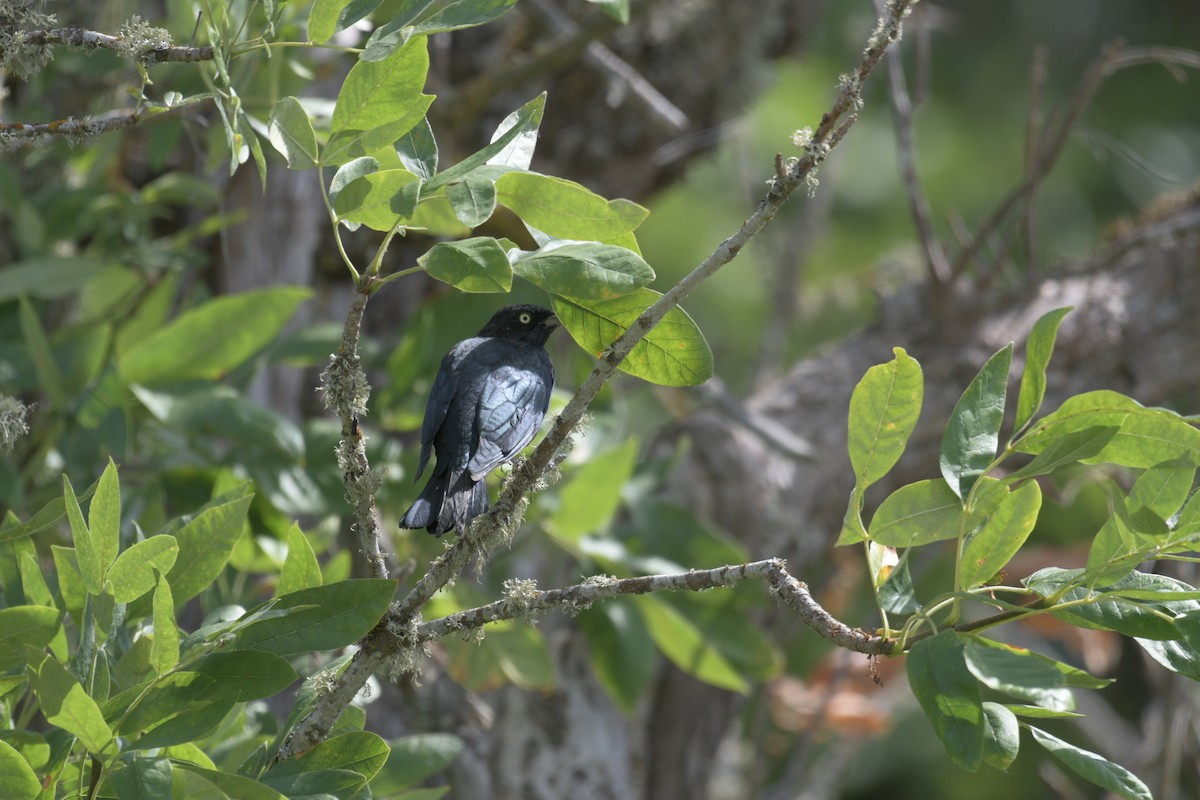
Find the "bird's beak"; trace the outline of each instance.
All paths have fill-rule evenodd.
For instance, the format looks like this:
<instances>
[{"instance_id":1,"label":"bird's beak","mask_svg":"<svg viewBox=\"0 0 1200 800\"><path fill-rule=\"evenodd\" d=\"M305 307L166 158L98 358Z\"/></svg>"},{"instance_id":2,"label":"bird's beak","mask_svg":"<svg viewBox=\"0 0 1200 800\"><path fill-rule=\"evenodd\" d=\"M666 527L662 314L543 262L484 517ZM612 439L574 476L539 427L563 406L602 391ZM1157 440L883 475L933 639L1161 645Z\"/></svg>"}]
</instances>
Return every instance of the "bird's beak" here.
<instances>
[{"instance_id":1,"label":"bird's beak","mask_svg":"<svg viewBox=\"0 0 1200 800\"><path fill-rule=\"evenodd\" d=\"M541 325L548 327L552 330L561 327L562 323L555 314L542 321Z\"/></svg>"}]
</instances>

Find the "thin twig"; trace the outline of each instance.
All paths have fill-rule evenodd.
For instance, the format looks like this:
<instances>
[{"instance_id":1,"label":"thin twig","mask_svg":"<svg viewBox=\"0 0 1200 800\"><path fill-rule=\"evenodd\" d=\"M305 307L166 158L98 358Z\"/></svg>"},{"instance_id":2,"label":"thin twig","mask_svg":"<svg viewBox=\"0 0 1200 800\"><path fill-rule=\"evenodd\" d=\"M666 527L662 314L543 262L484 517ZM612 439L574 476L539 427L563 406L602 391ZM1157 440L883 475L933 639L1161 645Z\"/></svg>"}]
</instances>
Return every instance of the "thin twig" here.
<instances>
[{"instance_id":1,"label":"thin twig","mask_svg":"<svg viewBox=\"0 0 1200 800\"><path fill-rule=\"evenodd\" d=\"M810 182L819 166L855 122L862 103L862 86L890 45L900 38L902 22L916 0L889 0L856 70L840 80L837 98L810 139L803 156L787 161L779 159L768 191L750 217L706 259L650 307L601 355L592 371L554 423L551 430L527 460L515 467L491 511L471 523L471 529L438 558L403 600L389 611L379 626L360 642L360 648L330 689L317 697L313 711L298 724L276 754L276 760L291 758L320 742L367 679L400 651L415 646L415 616L433 594L461 573L475 553L485 552L503 542L519 522L528 497L580 421L595 396L637 344L696 287L728 263L774 218L778 211L797 188ZM793 579L780 582L780 597L818 630L851 643L868 639L808 605L811 599L803 585Z\"/></svg>"},{"instance_id":2,"label":"thin twig","mask_svg":"<svg viewBox=\"0 0 1200 800\"><path fill-rule=\"evenodd\" d=\"M1026 124L1025 157L1025 177L1029 180L1035 167L1041 130L1043 125L1043 99L1047 78L1048 47L1038 44L1033 50L1030 72L1029 103ZM1036 185L1031 190L1024 208L1023 220L1025 268L1029 274L1036 270L1036 222L1034 213L1036 194Z\"/></svg>"}]
</instances>

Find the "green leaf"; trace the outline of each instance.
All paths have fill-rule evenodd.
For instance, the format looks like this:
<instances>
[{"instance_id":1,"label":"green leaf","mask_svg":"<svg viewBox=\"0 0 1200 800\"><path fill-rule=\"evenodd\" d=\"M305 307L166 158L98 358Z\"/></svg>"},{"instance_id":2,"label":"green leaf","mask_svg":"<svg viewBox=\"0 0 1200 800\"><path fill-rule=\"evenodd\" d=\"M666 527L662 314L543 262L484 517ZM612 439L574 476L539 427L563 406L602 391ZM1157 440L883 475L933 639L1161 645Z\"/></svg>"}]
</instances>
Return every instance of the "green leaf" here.
<instances>
[{"instance_id":1,"label":"green leaf","mask_svg":"<svg viewBox=\"0 0 1200 800\"><path fill-rule=\"evenodd\" d=\"M58 609L39 605L20 605L0 609L0 672L9 670L26 663L24 646L28 645L38 650L45 648L54 638L62 625L62 614Z\"/></svg>"},{"instance_id":2,"label":"green leaf","mask_svg":"<svg viewBox=\"0 0 1200 800\"><path fill-rule=\"evenodd\" d=\"M1032 726L1026 725L1037 743L1048 751L1071 770L1086 780L1130 800L1153 800L1151 792L1138 777L1124 768L1105 759L1101 756L1078 747Z\"/></svg>"},{"instance_id":3,"label":"green leaf","mask_svg":"<svg viewBox=\"0 0 1200 800\"><path fill-rule=\"evenodd\" d=\"M1022 452L1040 453L1054 441L1072 432L1095 426L1118 426L1121 430L1100 452L1082 461L1087 464L1114 463L1133 468L1151 468L1158 464L1182 458L1191 464L1200 464L1200 432L1174 412L1159 408L1148 408L1127 397L1113 391L1099 390L1070 397L1054 412L1038 421L1026 434L1015 441L1014 446Z\"/></svg>"},{"instance_id":4,"label":"green leaf","mask_svg":"<svg viewBox=\"0 0 1200 800\"><path fill-rule=\"evenodd\" d=\"M328 198L330 203L336 207L337 196L344 187L359 178L378 172L380 167L379 161L373 157L364 156L345 162L335 173L328 190Z\"/></svg>"},{"instance_id":5,"label":"green leaf","mask_svg":"<svg viewBox=\"0 0 1200 800\"><path fill-rule=\"evenodd\" d=\"M992 356L966 389L953 410L942 440L939 462L943 476L950 487L961 498L966 499L972 487L996 457L1000 429L1003 419L1008 376L1013 348L1011 343Z\"/></svg>"},{"instance_id":6,"label":"green leaf","mask_svg":"<svg viewBox=\"0 0 1200 800\"><path fill-rule=\"evenodd\" d=\"M206 800L289 800L283 795L262 783L238 775L206 768L186 761L181 761L177 764L182 791L181 796L199 798Z\"/></svg>"},{"instance_id":7,"label":"green leaf","mask_svg":"<svg viewBox=\"0 0 1200 800\"><path fill-rule=\"evenodd\" d=\"M909 484L898 489L880 504L870 523L870 538L878 543L899 548L924 545L936 541L957 538L963 522L963 509L960 501L943 479L932 479Z\"/></svg>"},{"instance_id":8,"label":"green leaf","mask_svg":"<svg viewBox=\"0 0 1200 800\"><path fill-rule=\"evenodd\" d=\"M131 759L123 769L113 774L111 778L112 785L116 789L121 800L157 800L171 796L172 772L170 759L162 756L148 757L143 756Z\"/></svg>"},{"instance_id":9,"label":"green leaf","mask_svg":"<svg viewBox=\"0 0 1200 800\"><path fill-rule=\"evenodd\" d=\"M121 506L117 469L110 456L108 463L98 483L89 507L88 529L91 535L91 541L99 564L101 575L106 574L116 559L119 550Z\"/></svg>"},{"instance_id":10,"label":"green leaf","mask_svg":"<svg viewBox=\"0 0 1200 800\"><path fill-rule=\"evenodd\" d=\"M448 4L433 15L417 24L414 29L414 35L419 34L429 35L481 25L491 21L503 15L515 4L516 0L457 0Z\"/></svg>"},{"instance_id":11,"label":"green leaf","mask_svg":"<svg viewBox=\"0 0 1200 800\"><path fill-rule=\"evenodd\" d=\"M425 190L429 194L435 190L450 183L461 180L472 171L488 163L489 159L501 153L515 141L521 137L535 137L543 115L547 94L542 93L511 114L502 121L492 139L490 144L440 173L426 183Z\"/></svg>"},{"instance_id":12,"label":"green leaf","mask_svg":"<svg viewBox=\"0 0 1200 800\"><path fill-rule=\"evenodd\" d=\"M37 312L28 299L22 296L19 301L19 322L24 340L35 369L39 388L44 391L52 408L62 409L69 398L63 373L55 358L50 344Z\"/></svg>"},{"instance_id":13,"label":"green leaf","mask_svg":"<svg viewBox=\"0 0 1200 800\"><path fill-rule=\"evenodd\" d=\"M29 676L46 721L74 735L94 755L101 756L113 743L113 734L106 723L99 707L78 682L58 661L51 657L45 657L31 647L26 647Z\"/></svg>"},{"instance_id":14,"label":"green leaf","mask_svg":"<svg viewBox=\"0 0 1200 800\"><path fill-rule=\"evenodd\" d=\"M156 535L131 547L119 556L109 572L107 582L111 587L111 594L118 603L129 603L152 589L156 583L156 573L167 574L174 565L179 553L179 546L172 535Z\"/></svg>"},{"instance_id":15,"label":"green leaf","mask_svg":"<svg viewBox=\"0 0 1200 800\"><path fill-rule=\"evenodd\" d=\"M1182 635L1171 619L1163 619L1163 613L1171 618L1200 609L1200 602L1188 598L1195 589L1183 582L1166 576L1143 573L1136 571L1096 594L1086 586L1077 586L1061 595L1060 603L1096 597L1101 598L1094 602L1054 611L1054 615L1072 624L1087 628L1114 631L1128 636L1159 640L1175 639ZM1044 598L1056 595L1066 586L1081 582L1086 577L1083 570L1065 570L1057 568L1044 568L1022 581L1026 586ZM1129 590L1163 592L1164 596L1181 598L1156 602L1144 601L1136 603L1122 599L1122 593Z\"/></svg>"},{"instance_id":16,"label":"green leaf","mask_svg":"<svg viewBox=\"0 0 1200 800\"><path fill-rule=\"evenodd\" d=\"M350 182L338 192L334 207L340 219L366 225L375 230L387 232L411 217L416 209L421 185L420 178L404 169L392 169L369 173Z\"/></svg>"},{"instance_id":17,"label":"green leaf","mask_svg":"<svg viewBox=\"0 0 1200 800\"><path fill-rule=\"evenodd\" d=\"M1147 654L1165 668L1196 681L1200 681L1200 652L1188 641L1171 641L1140 638L1135 637L1135 641L1145 650Z\"/></svg>"},{"instance_id":18,"label":"green leaf","mask_svg":"<svg viewBox=\"0 0 1200 800\"><path fill-rule=\"evenodd\" d=\"M654 642L635 603L630 598L616 598L593 606L579 615L576 620L588 641L591 664L600 683L625 714L633 714L638 702L650 688L656 674L658 659Z\"/></svg>"},{"instance_id":19,"label":"green leaf","mask_svg":"<svg viewBox=\"0 0 1200 800\"><path fill-rule=\"evenodd\" d=\"M371 62L360 60L350 71L342 85L331 120L331 135L320 160L327 164L337 164L393 144L422 120L434 97L422 93L428 70L429 61L425 37L415 37L380 61Z\"/></svg>"},{"instance_id":20,"label":"green leaf","mask_svg":"<svg viewBox=\"0 0 1200 800\"><path fill-rule=\"evenodd\" d=\"M1062 320L1073 307L1064 307L1049 312L1037 320L1030 333L1026 343L1026 360L1019 391L1014 429L1019 431L1030 421L1040 408L1045 395L1046 383L1046 370L1052 354L1058 330Z\"/></svg>"},{"instance_id":21,"label":"green leaf","mask_svg":"<svg viewBox=\"0 0 1200 800\"><path fill-rule=\"evenodd\" d=\"M1011 493L1003 486L989 487L988 491L1004 495L999 506L982 518L968 514L968 525L974 530L965 538L960 563L960 589L964 590L982 583L998 573L1019 550L1034 528L1040 510L1042 497L1038 482L1030 481ZM975 519L983 519L977 530L973 524Z\"/></svg>"},{"instance_id":22,"label":"green leaf","mask_svg":"<svg viewBox=\"0 0 1200 800\"><path fill-rule=\"evenodd\" d=\"M1066 434L1060 438L1055 438L1029 463L1006 477L1006 481L1012 482L1050 473L1060 467L1090 458L1101 452L1120 431L1120 426L1093 426Z\"/></svg>"},{"instance_id":23,"label":"green leaf","mask_svg":"<svg viewBox=\"0 0 1200 800\"><path fill-rule=\"evenodd\" d=\"M103 588L105 570L101 567L100 558L93 542L91 534L84 519L72 486L67 476L63 473L64 495L64 502L72 533L83 583L88 593L94 596L99 595Z\"/></svg>"},{"instance_id":24,"label":"green leaf","mask_svg":"<svg viewBox=\"0 0 1200 800\"><path fill-rule=\"evenodd\" d=\"M841 546L855 544L868 538L868 534L863 524L861 515L864 502L863 488L856 484L852 491L843 520L843 526L834 546Z\"/></svg>"},{"instance_id":25,"label":"green leaf","mask_svg":"<svg viewBox=\"0 0 1200 800\"><path fill-rule=\"evenodd\" d=\"M318 147L316 134L307 112L297 98L290 96L282 98L272 109L269 118L268 135L271 142L278 152L284 156L290 169L299 170L311 168L317 164L318 156Z\"/></svg>"},{"instance_id":26,"label":"green leaf","mask_svg":"<svg viewBox=\"0 0 1200 800\"><path fill-rule=\"evenodd\" d=\"M907 552L891 570L882 584L878 588L876 592L877 600L881 608L892 614L911 614L916 613L922 605L917 601L908 564Z\"/></svg>"},{"instance_id":27,"label":"green leaf","mask_svg":"<svg viewBox=\"0 0 1200 800\"><path fill-rule=\"evenodd\" d=\"M5 280L0 285L0 302L15 300L23 296L50 299L76 294L103 268L103 264L88 256L68 256L38 255L5 265ZM35 310L30 305L29 312Z\"/></svg>"},{"instance_id":28,"label":"green leaf","mask_svg":"<svg viewBox=\"0 0 1200 800\"><path fill-rule=\"evenodd\" d=\"M572 474L559 492L559 505L549 519L549 532L554 538L570 547L575 547L582 536L603 529L618 509L622 489L632 474L636 461L639 443L637 437L631 437L619 446L590 458Z\"/></svg>"},{"instance_id":29,"label":"green leaf","mask_svg":"<svg viewBox=\"0 0 1200 800\"><path fill-rule=\"evenodd\" d=\"M33 800L41 796L42 786L36 774L19 752L5 741L0 740L0 786L4 786L5 796L11 800Z\"/></svg>"},{"instance_id":30,"label":"green leaf","mask_svg":"<svg viewBox=\"0 0 1200 800\"><path fill-rule=\"evenodd\" d=\"M592 243L572 243L562 244L554 242L532 253L520 256L511 267L515 273L551 294L586 303L593 303L627 295L650 283L655 277L653 269L635 252L624 247Z\"/></svg>"},{"instance_id":31,"label":"green leaf","mask_svg":"<svg viewBox=\"0 0 1200 800\"><path fill-rule=\"evenodd\" d=\"M207 507L174 534L179 550L174 566L167 574L176 606L181 605L210 586L225 566L236 542L242 533L244 523L253 495L246 495Z\"/></svg>"},{"instance_id":32,"label":"green leaf","mask_svg":"<svg viewBox=\"0 0 1200 800\"><path fill-rule=\"evenodd\" d=\"M920 365L901 348L894 348L894 360L870 368L855 388L850 401L848 429L848 449L858 488L864 489L887 473L899 459L918 420L923 402L923 375Z\"/></svg>"},{"instance_id":33,"label":"green leaf","mask_svg":"<svg viewBox=\"0 0 1200 800\"><path fill-rule=\"evenodd\" d=\"M1137 511L1142 508L1150 510L1161 519L1169 518L1178 512L1190 493L1196 472L1196 466L1185 459L1177 459L1156 465L1145 471L1135 482L1128 497L1128 507L1134 515L1135 523Z\"/></svg>"},{"instance_id":34,"label":"green leaf","mask_svg":"<svg viewBox=\"0 0 1200 800\"><path fill-rule=\"evenodd\" d=\"M433 179L437 170L439 155L436 141L427 117L426 117L395 143L395 149L403 166L427 182Z\"/></svg>"},{"instance_id":35,"label":"green leaf","mask_svg":"<svg viewBox=\"0 0 1200 800\"><path fill-rule=\"evenodd\" d=\"M311 295L311 290L299 287L277 287L215 298L182 314L171 323L130 347L119 359L121 377L128 383L149 384L162 383L192 378L210 380L219 378L245 362L275 338L291 318L300 304Z\"/></svg>"},{"instance_id":36,"label":"green leaf","mask_svg":"<svg viewBox=\"0 0 1200 800\"><path fill-rule=\"evenodd\" d=\"M287 534L287 555L281 572L277 592L280 596L297 591L323 585L319 562L308 540L297 523L293 523Z\"/></svg>"},{"instance_id":37,"label":"green leaf","mask_svg":"<svg viewBox=\"0 0 1200 800\"><path fill-rule=\"evenodd\" d=\"M1033 718L1038 719L1076 719L1081 718L1085 715L1073 712L1057 711L1036 706L1017 704L1005 704L1005 707L1019 717Z\"/></svg>"},{"instance_id":38,"label":"green leaf","mask_svg":"<svg viewBox=\"0 0 1200 800\"><path fill-rule=\"evenodd\" d=\"M389 743L390 749L386 762L371 783L372 793L378 797L385 797L428 780L444 770L457 759L463 748L463 741L457 736L441 733L428 733L407 736L393 740Z\"/></svg>"},{"instance_id":39,"label":"green leaf","mask_svg":"<svg viewBox=\"0 0 1200 800\"><path fill-rule=\"evenodd\" d=\"M271 653L255 650L241 650L232 652L213 652L193 663L188 669L213 680L212 687L204 693L206 697L231 697L239 703L271 696L285 689L299 678L286 660Z\"/></svg>"},{"instance_id":40,"label":"green leaf","mask_svg":"<svg viewBox=\"0 0 1200 800\"><path fill-rule=\"evenodd\" d=\"M1055 666L1026 649L970 636L965 643L964 655L966 666L979 681L990 688L1031 703L1057 711L1072 711L1075 707L1074 697L1065 684L1064 676Z\"/></svg>"},{"instance_id":41,"label":"green leaf","mask_svg":"<svg viewBox=\"0 0 1200 800\"><path fill-rule=\"evenodd\" d=\"M169 583L164 576L159 574L152 604L152 621L154 628L154 634L151 646L150 661L156 675L163 675L175 666L179 660L179 633L174 614L174 603Z\"/></svg>"},{"instance_id":42,"label":"green leaf","mask_svg":"<svg viewBox=\"0 0 1200 800\"><path fill-rule=\"evenodd\" d=\"M713 356L702 333L689 316L680 307L675 307L633 349L618 369L656 384L672 386L689 386L703 384L713 373ZM574 340L586 351L598 357L637 320L640 315L662 296L649 288L642 288L630 294L608 300L585 303L556 296L552 298L553 309Z\"/></svg>"},{"instance_id":43,"label":"green leaf","mask_svg":"<svg viewBox=\"0 0 1200 800\"><path fill-rule=\"evenodd\" d=\"M983 761L985 724L979 685L967 667L962 643L953 631L947 630L914 644L907 658L907 674L913 692L953 762L968 771L976 771Z\"/></svg>"},{"instance_id":44,"label":"green leaf","mask_svg":"<svg viewBox=\"0 0 1200 800\"><path fill-rule=\"evenodd\" d=\"M634 600L641 612L648 631L658 648L680 669L698 679L715 686L745 694L749 689L748 684L719 651L710 643L702 632L672 606L654 595L639 595Z\"/></svg>"},{"instance_id":45,"label":"green leaf","mask_svg":"<svg viewBox=\"0 0 1200 800\"><path fill-rule=\"evenodd\" d=\"M396 16L386 23L376 28L368 39L363 50L359 55L360 61L377 62L388 58L396 49L405 45L413 34L412 23L438 0L404 0L395 12Z\"/></svg>"},{"instance_id":46,"label":"green leaf","mask_svg":"<svg viewBox=\"0 0 1200 800\"><path fill-rule=\"evenodd\" d=\"M647 209L625 200L610 201L573 182L532 172L512 171L501 176L496 183L497 200L515 213L528 225L558 239L592 241L636 249L632 233L650 213Z\"/></svg>"},{"instance_id":47,"label":"green leaf","mask_svg":"<svg viewBox=\"0 0 1200 800\"><path fill-rule=\"evenodd\" d=\"M486 293L507 292L511 290L513 270L501 245L493 238L485 236L435 244L428 252L418 258L418 263L430 276L470 293Z\"/></svg>"},{"instance_id":48,"label":"green leaf","mask_svg":"<svg viewBox=\"0 0 1200 800\"><path fill-rule=\"evenodd\" d=\"M468 227L475 228L490 218L496 207L497 200L495 184L489 179L468 175L464 180L446 185L446 196L449 201L457 219Z\"/></svg>"},{"instance_id":49,"label":"green leaf","mask_svg":"<svg viewBox=\"0 0 1200 800\"><path fill-rule=\"evenodd\" d=\"M1015 715L1009 708L996 703L984 702L983 708L985 732L984 737L984 762L1000 770L1006 770L1015 760L1019 751L1019 725Z\"/></svg>"},{"instance_id":50,"label":"green leaf","mask_svg":"<svg viewBox=\"0 0 1200 800\"><path fill-rule=\"evenodd\" d=\"M349 4L350 0L315 0L309 13L308 22L308 41L318 44L325 44L339 29L337 25L338 19L345 6Z\"/></svg>"},{"instance_id":51,"label":"green leaf","mask_svg":"<svg viewBox=\"0 0 1200 800\"><path fill-rule=\"evenodd\" d=\"M252 623L238 632L237 647L244 649L257 649L283 656L347 646L353 643L370 631L386 611L396 588L395 581L373 579L369 580L353 580L307 589L278 597L274 609L278 611L291 610L287 615Z\"/></svg>"}]
</instances>

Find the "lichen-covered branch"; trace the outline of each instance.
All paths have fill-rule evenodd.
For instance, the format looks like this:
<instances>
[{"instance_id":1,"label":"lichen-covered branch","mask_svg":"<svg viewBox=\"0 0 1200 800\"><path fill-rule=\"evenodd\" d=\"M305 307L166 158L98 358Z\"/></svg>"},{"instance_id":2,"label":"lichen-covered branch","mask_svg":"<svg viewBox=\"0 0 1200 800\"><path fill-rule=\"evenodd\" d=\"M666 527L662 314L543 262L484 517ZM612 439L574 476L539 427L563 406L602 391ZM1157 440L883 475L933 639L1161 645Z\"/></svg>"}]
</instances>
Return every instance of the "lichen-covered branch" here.
<instances>
[{"instance_id":1,"label":"lichen-covered branch","mask_svg":"<svg viewBox=\"0 0 1200 800\"><path fill-rule=\"evenodd\" d=\"M857 119L857 112L862 106L861 87L891 44L900 38L901 24L917 0L889 0L856 70L840 80L837 98L815 131L803 136L803 156L787 159L779 157L769 190L752 215L706 259L648 309L601 356L587 379L557 418L551 430L529 459L515 467L490 512L472 522L471 529L430 565L425 575L365 640L331 691L319 696L311 714L299 723L280 749L276 759L292 758L322 740L343 710L372 673L380 670L393 656L420 644L416 616L433 594L461 573L473 556L504 542L520 523L529 496L555 462L556 454L568 441L593 399L636 345L697 286L730 262L774 217L798 186L814 187L816 170ZM870 637L840 624L817 606L800 582L779 580L777 590L784 602L841 645L858 649L869 646Z\"/></svg>"},{"instance_id":2,"label":"lichen-covered branch","mask_svg":"<svg viewBox=\"0 0 1200 800\"><path fill-rule=\"evenodd\" d=\"M30 45L58 45L79 48L86 50L107 49L142 60L147 65L166 62L191 63L213 60L214 56L213 46L189 47L173 46L168 35L164 40L161 33L152 38L140 39L131 32L124 35L116 36L76 27L65 27L39 31L26 31L23 38ZM147 29L156 32L162 29Z\"/></svg>"}]
</instances>

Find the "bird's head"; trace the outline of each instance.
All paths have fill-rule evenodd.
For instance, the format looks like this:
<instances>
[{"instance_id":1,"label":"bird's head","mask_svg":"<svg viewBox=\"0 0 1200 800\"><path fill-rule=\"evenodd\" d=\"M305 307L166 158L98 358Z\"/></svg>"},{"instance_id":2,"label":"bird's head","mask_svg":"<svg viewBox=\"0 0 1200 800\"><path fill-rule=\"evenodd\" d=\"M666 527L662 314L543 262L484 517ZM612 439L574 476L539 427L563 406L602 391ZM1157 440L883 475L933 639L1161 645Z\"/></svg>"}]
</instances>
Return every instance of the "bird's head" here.
<instances>
[{"instance_id":1,"label":"bird's head","mask_svg":"<svg viewBox=\"0 0 1200 800\"><path fill-rule=\"evenodd\" d=\"M561 324L552 310L537 305L523 304L507 306L498 310L480 331L479 336L516 340L538 346L544 345L553 331Z\"/></svg>"}]
</instances>

